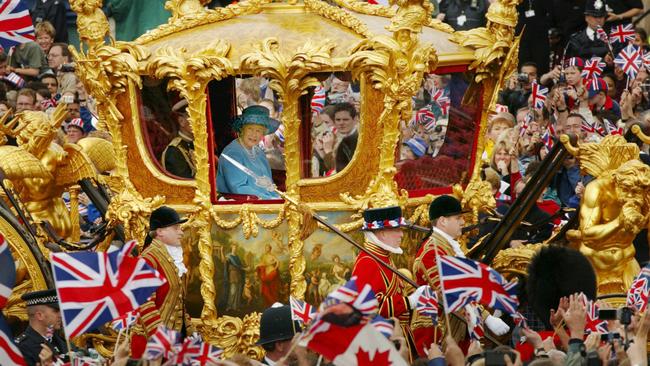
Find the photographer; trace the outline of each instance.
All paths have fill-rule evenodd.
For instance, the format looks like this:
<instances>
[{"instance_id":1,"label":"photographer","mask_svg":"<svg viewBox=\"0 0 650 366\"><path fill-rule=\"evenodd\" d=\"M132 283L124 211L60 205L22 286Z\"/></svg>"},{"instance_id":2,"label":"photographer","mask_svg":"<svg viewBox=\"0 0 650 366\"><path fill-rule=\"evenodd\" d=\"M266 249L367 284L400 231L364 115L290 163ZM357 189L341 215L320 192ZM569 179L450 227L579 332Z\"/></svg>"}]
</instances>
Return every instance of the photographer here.
<instances>
[{"instance_id":1,"label":"photographer","mask_svg":"<svg viewBox=\"0 0 650 366\"><path fill-rule=\"evenodd\" d=\"M74 65L70 63L70 59L71 55L65 43L54 43L51 47L47 56L48 65L56 74L59 86L58 90L61 95L67 92L76 92L77 88L77 79L74 70Z\"/></svg>"},{"instance_id":2,"label":"photographer","mask_svg":"<svg viewBox=\"0 0 650 366\"><path fill-rule=\"evenodd\" d=\"M486 15L489 4L488 0L441 0L439 6L440 12L436 18L450 25L455 31L464 30L468 30L484 26L486 22Z\"/></svg>"},{"instance_id":3,"label":"photographer","mask_svg":"<svg viewBox=\"0 0 650 366\"><path fill-rule=\"evenodd\" d=\"M532 62L527 62L520 66L518 74L513 76L508 82L505 90L500 92L499 97L498 104L507 105L509 111L515 111L528 105L528 99L531 93L531 85L533 81L537 79L537 65Z\"/></svg>"}]
</instances>

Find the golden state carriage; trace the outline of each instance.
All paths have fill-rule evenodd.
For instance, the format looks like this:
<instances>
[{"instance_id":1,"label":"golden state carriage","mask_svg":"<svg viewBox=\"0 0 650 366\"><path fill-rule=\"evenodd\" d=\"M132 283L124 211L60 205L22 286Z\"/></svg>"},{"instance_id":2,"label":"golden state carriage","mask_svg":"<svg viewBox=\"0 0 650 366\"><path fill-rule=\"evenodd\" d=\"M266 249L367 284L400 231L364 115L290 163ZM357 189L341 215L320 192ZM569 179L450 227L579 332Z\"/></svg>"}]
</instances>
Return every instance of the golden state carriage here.
<instances>
[{"instance_id":1,"label":"golden state carriage","mask_svg":"<svg viewBox=\"0 0 650 366\"><path fill-rule=\"evenodd\" d=\"M1 161L8 203L0 207L0 229L6 236L19 264L19 280L7 312L21 319L26 319L19 297L24 292L52 286L46 261L54 236L65 249L74 250L79 233L75 226L77 195L82 188L103 214L108 226L117 229L97 247L104 250L112 238L144 239L151 210L165 203L189 216L184 244L191 273L187 305L205 338L223 347L228 355L237 352L260 356L255 345L260 310L274 301L287 301L289 295L314 302L348 274L356 252L330 230L320 230L304 240L300 236L304 218L294 204L281 200L223 200L214 183L219 153L232 138L232 120L236 115L241 84L249 77L262 77L282 105L281 121L284 126L284 170L273 176L291 200L306 205L343 231L353 234L362 224L359 213L368 206L398 204L407 209L409 220L427 225L427 205L436 194L453 193L463 198L463 204L472 210L471 221L476 222L480 209L495 205L489 185L479 177L488 114L495 108L497 92L516 67L516 0L498 0L489 7L487 27L460 33L430 17L432 6L428 0L397 0L389 7L352 0L337 0L335 5L319 0L279 3L262 0L248 0L223 8L205 9L199 0L169 0L165 6L173 13L168 22L130 42L107 41L108 23L100 9L101 1L71 0L82 42L78 49L71 46L78 76L96 102L101 128L110 134L112 145L98 139L50 152L57 115L42 124L41 140L31 134L19 141L20 159ZM312 177L313 121L310 105L315 89L332 76L358 84L360 112L358 145L347 167L328 177ZM412 119L412 101L430 75L439 75L448 87L451 106L439 153L417 167L419 185L398 184L395 176L403 172L398 157L401 124ZM180 99L188 101L187 115L194 136L192 160L196 168L194 179L180 178L165 170L160 160L160 147L152 136ZM499 255L505 271L522 272L531 255L531 250ZM4 120L4 134L14 136L38 119L23 117L18 128ZM242 264L244 274L230 273L225 264L235 256ZM547 172L561 160L567 151L559 147L545 167ZM496 238L497 247L479 244L476 248L492 259L501 244ZM405 253L414 253L420 235L409 234ZM99 347L113 338L105 335L85 335ZM63 191L70 191L71 211L67 212L60 197ZM37 197L29 192L49 188L48 193ZM412 259L406 256L399 265L410 268ZM225 288L237 285L237 297ZM501 240L510 229L503 224ZM522 205L522 210L534 203L534 199ZM40 224L49 221L49 232ZM522 220L523 213L508 224ZM549 173L539 179L549 182Z\"/></svg>"}]
</instances>

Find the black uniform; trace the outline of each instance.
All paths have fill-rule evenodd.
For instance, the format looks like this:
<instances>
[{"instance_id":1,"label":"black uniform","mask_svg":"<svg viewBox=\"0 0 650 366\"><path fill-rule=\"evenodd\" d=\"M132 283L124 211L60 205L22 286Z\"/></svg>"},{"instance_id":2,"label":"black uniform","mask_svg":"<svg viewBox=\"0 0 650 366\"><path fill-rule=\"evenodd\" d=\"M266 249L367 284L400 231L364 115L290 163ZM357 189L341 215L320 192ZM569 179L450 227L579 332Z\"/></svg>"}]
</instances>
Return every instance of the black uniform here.
<instances>
[{"instance_id":1,"label":"black uniform","mask_svg":"<svg viewBox=\"0 0 650 366\"><path fill-rule=\"evenodd\" d=\"M439 6L440 12L445 14L444 22L450 25L455 30L467 30L479 27L485 26L486 22L486 15L489 4L488 0L442 0Z\"/></svg>"},{"instance_id":2,"label":"black uniform","mask_svg":"<svg viewBox=\"0 0 650 366\"><path fill-rule=\"evenodd\" d=\"M64 339L56 333L54 333L51 341L48 341L30 326L28 326L24 333L15 339L15 343L21 352L28 366L32 366L39 362L40 362L39 355L42 349L41 344L45 343L53 352L55 360L58 357L66 361L68 356L67 354L68 350Z\"/></svg>"},{"instance_id":3,"label":"black uniform","mask_svg":"<svg viewBox=\"0 0 650 366\"><path fill-rule=\"evenodd\" d=\"M545 74L549 71L548 64L550 48L549 47L548 33L550 25L549 18L550 11L548 2L545 0L525 0L517 6L519 16L516 31L517 35L523 30L523 34L520 45L519 54L519 65L531 61L536 63L539 75Z\"/></svg>"},{"instance_id":4,"label":"black uniform","mask_svg":"<svg viewBox=\"0 0 650 366\"><path fill-rule=\"evenodd\" d=\"M68 35L66 19L66 10L64 0L48 0L44 1L40 0L36 0L34 7L31 11L32 20L34 24L44 21L49 21L54 26L56 33L54 38L54 42L68 43Z\"/></svg>"},{"instance_id":5,"label":"black uniform","mask_svg":"<svg viewBox=\"0 0 650 366\"><path fill-rule=\"evenodd\" d=\"M609 51L609 47L594 34L593 40L588 37L586 29L572 35L567 46L565 59L572 57L579 57L583 59L589 59L595 56L604 58Z\"/></svg>"},{"instance_id":6,"label":"black uniform","mask_svg":"<svg viewBox=\"0 0 650 366\"><path fill-rule=\"evenodd\" d=\"M193 142L178 136L172 140L164 151L163 150L162 159L163 167L170 173L179 177L188 178L194 178L196 170L195 165L192 158L194 149Z\"/></svg>"}]
</instances>

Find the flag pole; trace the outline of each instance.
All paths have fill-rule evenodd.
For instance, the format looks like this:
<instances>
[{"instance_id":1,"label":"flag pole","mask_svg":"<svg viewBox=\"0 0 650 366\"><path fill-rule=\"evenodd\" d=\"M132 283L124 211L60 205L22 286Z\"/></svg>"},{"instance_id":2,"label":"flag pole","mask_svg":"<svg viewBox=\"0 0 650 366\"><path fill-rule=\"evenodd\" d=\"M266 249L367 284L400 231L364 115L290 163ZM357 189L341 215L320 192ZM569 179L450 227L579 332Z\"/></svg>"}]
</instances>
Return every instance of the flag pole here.
<instances>
[{"instance_id":1,"label":"flag pole","mask_svg":"<svg viewBox=\"0 0 650 366\"><path fill-rule=\"evenodd\" d=\"M443 300L444 309L443 309L445 320L447 330L448 334L451 334L450 319L449 321L448 306L447 301L445 295L444 282L441 277L440 272L440 263L439 258L440 256L438 250L438 243L434 240L434 250L436 254L436 267L438 274L442 300Z\"/></svg>"}]
</instances>

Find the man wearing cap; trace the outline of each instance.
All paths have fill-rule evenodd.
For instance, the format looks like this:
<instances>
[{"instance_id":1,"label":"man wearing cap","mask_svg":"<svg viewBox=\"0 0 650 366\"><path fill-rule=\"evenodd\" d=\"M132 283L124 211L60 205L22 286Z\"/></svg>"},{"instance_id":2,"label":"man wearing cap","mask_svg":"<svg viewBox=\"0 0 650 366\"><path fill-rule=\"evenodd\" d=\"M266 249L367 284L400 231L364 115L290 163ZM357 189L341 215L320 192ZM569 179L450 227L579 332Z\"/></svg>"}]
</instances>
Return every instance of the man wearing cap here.
<instances>
[{"instance_id":1,"label":"man wearing cap","mask_svg":"<svg viewBox=\"0 0 650 366\"><path fill-rule=\"evenodd\" d=\"M81 118L74 118L66 125L66 142L73 144L76 144L78 141L86 136L83 126L83 122Z\"/></svg>"},{"instance_id":2,"label":"man wearing cap","mask_svg":"<svg viewBox=\"0 0 650 366\"><path fill-rule=\"evenodd\" d=\"M462 234L462 229L464 225L463 211L460 201L453 196L443 195L436 198L429 207L429 216L432 226L431 236L421 245L417 253L413 267L413 271L416 281L420 285L428 285L436 291L441 287L438 273L436 256L441 255L450 255L464 258L465 254L457 240ZM498 336L504 334L510 329L501 319L486 314L485 322L489 329ZM428 344L433 339L421 340L418 333L418 343Z\"/></svg>"},{"instance_id":3,"label":"man wearing cap","mask_svg":"<svg viewBox=\"0 0 650 366\"><path fill-rule=\"evenodd\" d=\"M410 295L407 293L413 289L409 289L393 272L382 265L365 252L360 252L356 259L351 276L357 276L357 283L360 288L369 283L377 298L379 305L379 314L385 318L399 318L406 343L410 349L411 355L415 357L418 353L414 346L413 338L410 328L411 317L418 298L428 285L421 286ZM364 223L362 228L365 238L364 247L370 252L376 255L381 261L394 267L390 254L402 254L403 252L400 246L403 233L400 228L406 224L399 206L368 209L364 211Z\"/></svg>"},{"instance_id":4,"label":"man wearing cap","mask_svg":"<svg viewBox=\"0 0 650 366\"><path fill-rule=\"evenodd\" d=\"M262 364L273 366L290 352L291 342L295 334L301 332L301 327L297 321L292 320L290 306L277 303L271 307L266 309L262 314L260 321L260 338L256 344L262 346L265 351L265 355Z\"/></svg>"},{"instance_id":5,"label":"man wearing cap","mask_svg":"<svg viewBox=\"0 0 650 366\"><path fill-rule=\"evenodd\" d=\"M187 100L183 99L172 107L172 111L176 116L178 124L178 134L167 146L163 152L161 161L164 169L168 172L176 176L184 178L194 178L196 171L194 156L193 133L188 119L188 115L186 109L188 104Z\"/></svg>"},{"instance_id":6,"label":"man wearing cap","mask_svg":"<svg viewBox=\"0 0 650 366\"><path fill-rule=\"evenodd\" d=\"M569 39L565 55L569 57L577 56L583 59L589 59L595 56L605 58L609 51L607 44L597 36L597 29L603 27L607 13L605 0L587 0L584 13L587 26L585 29L573 34ZM611 62L611 55L609 59Z\"/></svg>"},{"instance_id":7,"label":"man wearing cap","mask_svg":"<svg viewBox=\"0 0 650 366\"><path fill-rule=\"evenodd\" d=\"M148 301L140 307L140 318L132 339L132 357L136 358L140 357L146 345L147 340L156 330L159 325L178 331L184 336L190 335L195 331L185 307L184 300L186 296L187 280L187 269L183 261L183 249L181 245L181 239L184 233L180 225L188 220L181 219L178 213L172 208L162 206L152 212L149 225L149 232L144 242L145 247L141 256L155 269L159 271L166 280L164 284L160 286Z\"/></svg>"},{"instance_id":8,"label":"man wearing cap","mask_svg":"<svg viewBox=\"0 0 650 366\"><path fill-rule=\"evenodd\" d=\"M29 324L24 333L17 337L15 341L18 347L23 355L27 365L32 366L41 362L40 356L42 351L44 355L51 353L53 360L67 358L68 351L65 340L56 332L61 329L62 321L55 289L27 293L22 296L22 300L26 302Z\"/></svg>"},{"instance_id":9,"label":"man wearing cap","mask_svg":"<svg viewBox=\"0 0 650 366\"><path fill-rule=\"evenodd\" d=\"M608 95L607 96L608 86L604 79L595 76L587 85L588 97L589 106L593 113L596 113L606 111L610 111L617 116L615 117L621 118L621 110L619 104ZM609 122L615 122L614 120Z\"/></svg>"}]
</instances>

